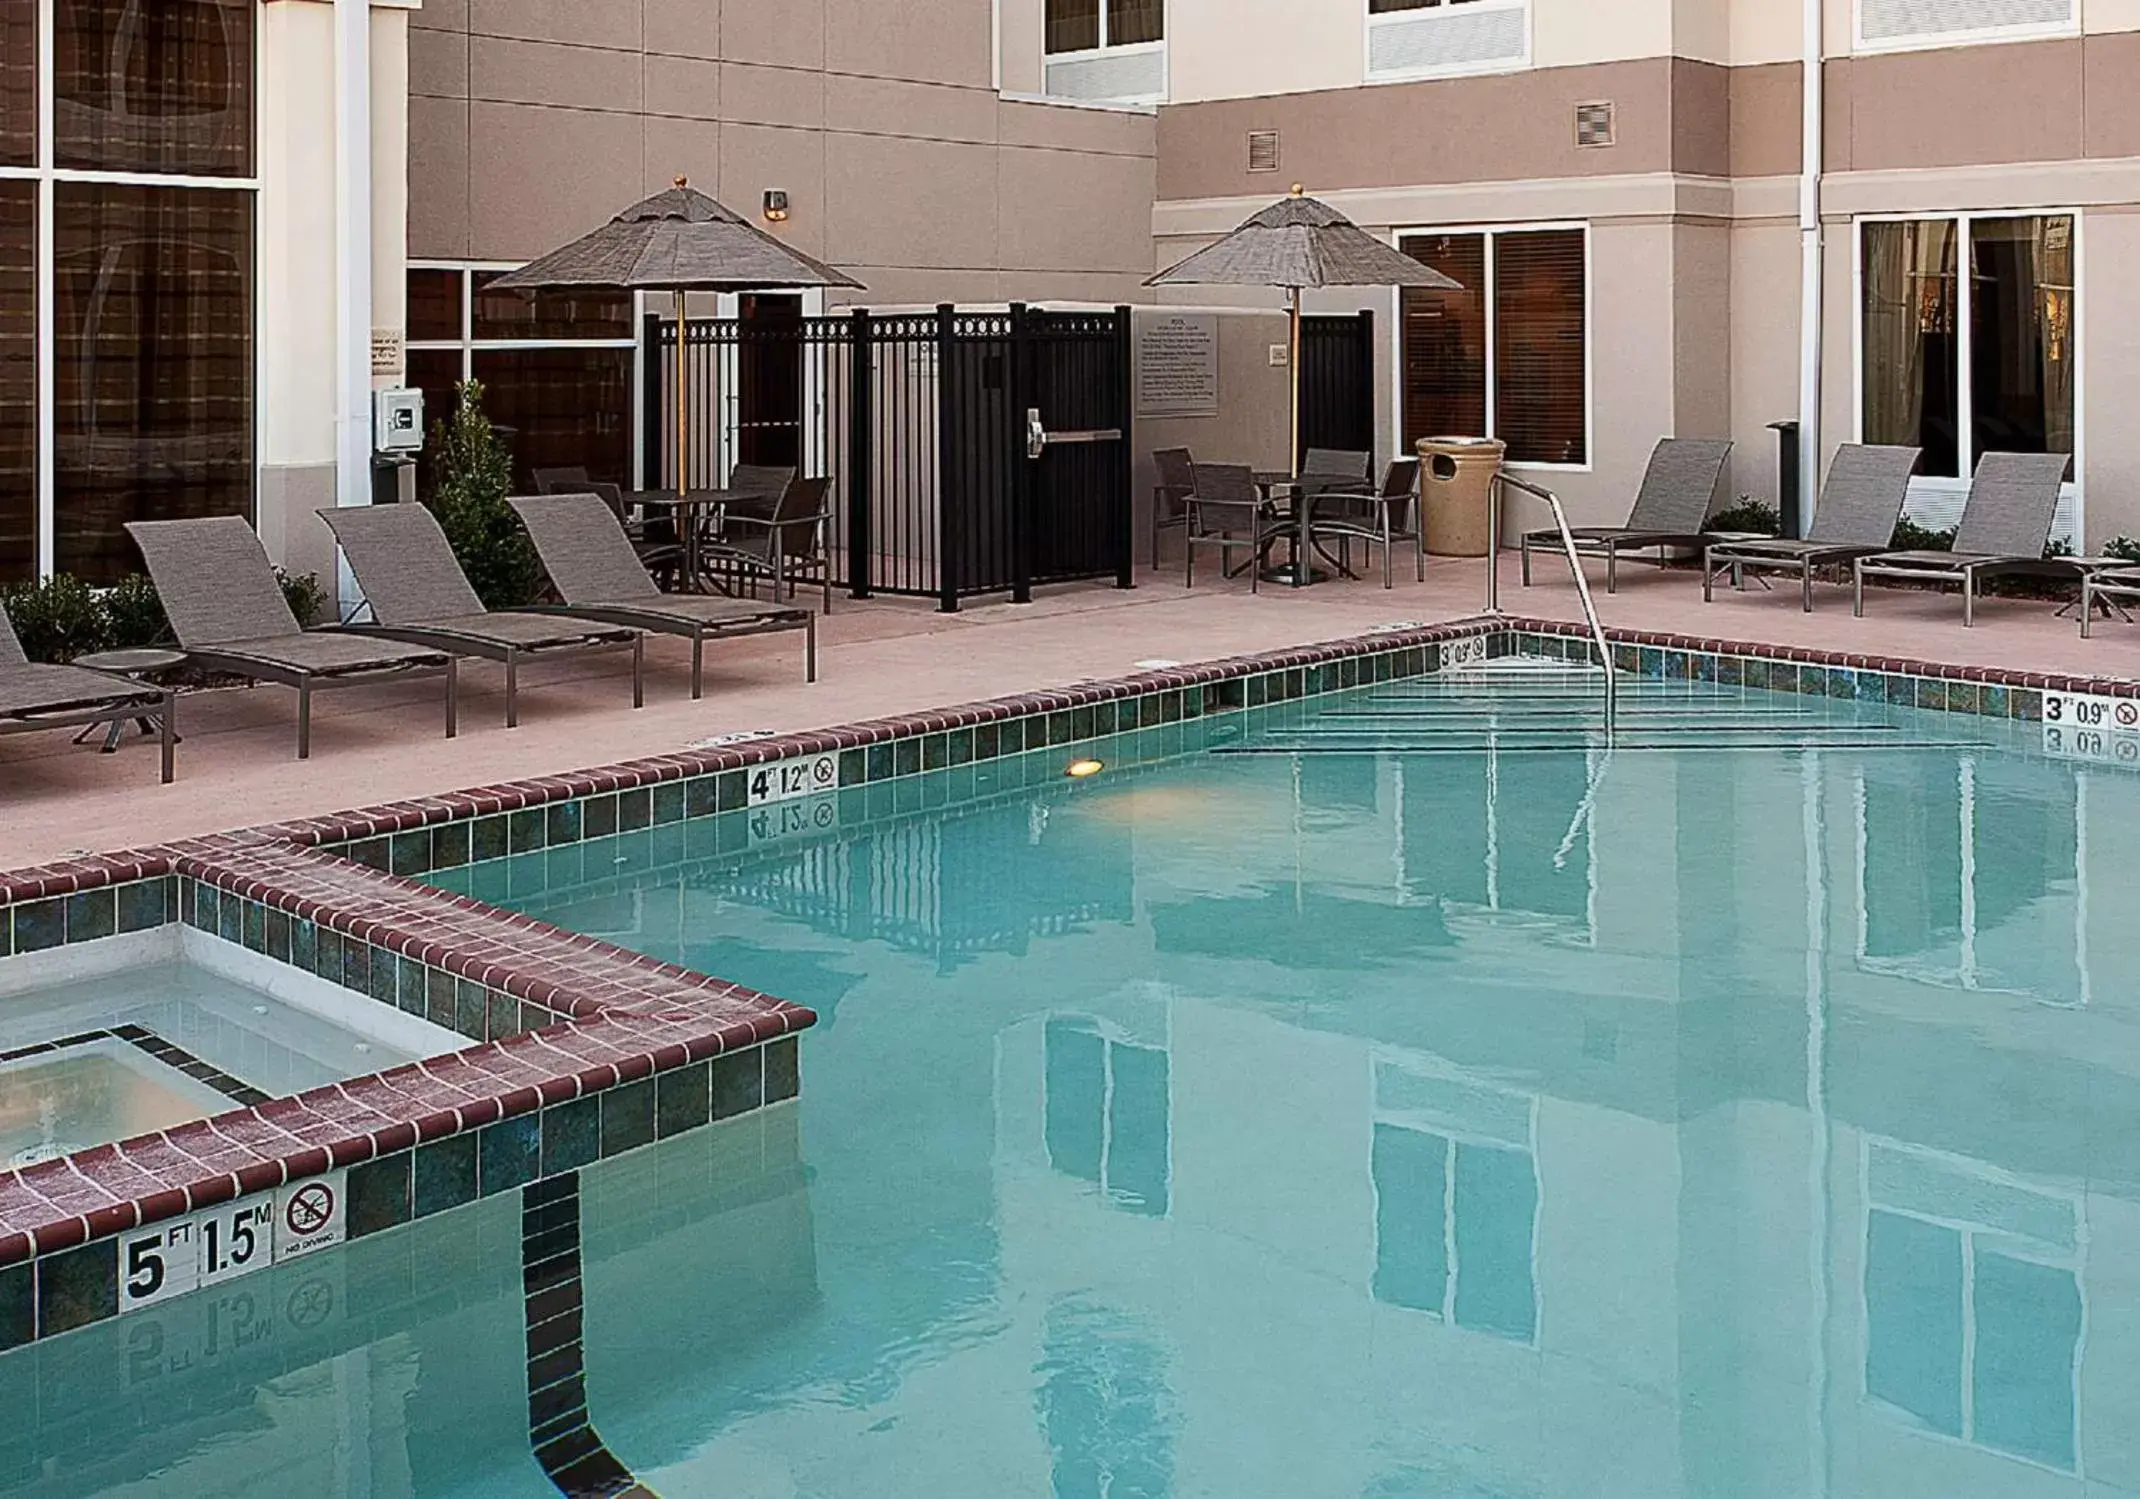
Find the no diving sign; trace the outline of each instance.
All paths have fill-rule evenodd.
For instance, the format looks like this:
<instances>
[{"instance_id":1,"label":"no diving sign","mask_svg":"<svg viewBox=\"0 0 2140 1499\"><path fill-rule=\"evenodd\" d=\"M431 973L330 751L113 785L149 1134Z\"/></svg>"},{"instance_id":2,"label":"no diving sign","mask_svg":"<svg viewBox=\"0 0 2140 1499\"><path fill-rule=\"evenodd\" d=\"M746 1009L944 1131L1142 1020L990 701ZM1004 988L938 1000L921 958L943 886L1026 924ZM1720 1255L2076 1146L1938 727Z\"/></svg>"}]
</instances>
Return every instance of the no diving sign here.
<instances>
[{"instance_id":1,"label":"no diving sign","mask_svg":"<svg viewBox=\"0 0 2140 1499\"><path fill-rule=\"evenodd\" d=\"M277 1263L342 1243L346 1236L345 1172L339 1171L286 1186L276 1194L277 1217L275 1259Z\"/></svg>"}]
</instances>

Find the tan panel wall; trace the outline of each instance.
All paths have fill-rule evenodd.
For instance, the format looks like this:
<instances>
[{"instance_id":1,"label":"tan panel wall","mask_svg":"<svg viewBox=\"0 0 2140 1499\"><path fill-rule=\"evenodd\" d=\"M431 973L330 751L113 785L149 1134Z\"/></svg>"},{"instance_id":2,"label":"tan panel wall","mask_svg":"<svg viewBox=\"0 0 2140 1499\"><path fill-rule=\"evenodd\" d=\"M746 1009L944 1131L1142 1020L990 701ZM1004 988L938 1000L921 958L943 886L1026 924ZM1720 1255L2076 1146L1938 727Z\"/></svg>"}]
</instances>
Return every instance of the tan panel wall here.
<instances>
[{"instance_id":1,"label":"tan panel wall","mask_svg":"<svg viewBox=\"0 0 2140 1499\"><path fill-rule=\"evenodd\" d=\"M1731 316L1729 335L1732 369L1730 435L1736 444L1730 469L1733 496L1749 495L1771 505L1777 504L1776 435L1766 429L1769 422L1792 419L1798 411L1800 239L1796 225L1787 219L1736 224L1730 232Z\"/></svg>"},{"instance_id":2,"label":"tan panel wall","mask_svg":"<svg viewBox=\"0 0 2140 1499\"><path fill-rule=\"evenodd\" d=\"M2085 445L2088 540L2093 547L2116 535L2140 536L2140 427L2133 420L2132 396L2140 385L2140 289L2131 272L2140 262L2140 212L2097 210L2083 215L2083 284L2081 288L2083 439Z\"/></svg>"},{"instance_id":3,"label":"tan panel wall","mask_svg":"<svg viewBox=\"0 0 2140 1499\"><path fill-rule=\"evenodd\" d=\"M1732 281L1731 230L1725 222L1683 221L1673 226L1673 294L1674 409L1670 432L1687 436L1725 436L1731 432L1733 378L1731 336Z\"/></svg>"},{"instance_id":4,"label":"tan panel wall","mask_svg":"<svg viewBox=\"0 0 2140 1499\"><path fill-rule=\"evenodd\" d=\"M1641 61L1168 107L1158 115L1161 200L1267 195L1297 180L1319 189L1606 176L1671 170L1676 149L1690 152L1688 170L1722 173L1727 159L1716 123L1728 118L1728 89L1714 67L1659 57ZM1575 145L1574 112L1577 103L1611 99L1617 107L1617 145L1599 150ZM1246 169L1245 134L1258 129L1279 129L1284 168L1277 174L1251 174ZM1708 127L1679 136L1674 123L1680 99Z\"/></svg>"},{"instance_id":5,"label":"tan panel wall","mask_svg":"<svg viewBox=\"0 0 2140 1499\"><path fill-rule=\"evenodd\" d=\"M410 251L421 258L524 259L588 228L679 174L748 213L775 187L790 194L792 218L779 232L803 249L853 268L870 289L855 300L1126 299L1150 268L1154 125L1149 115L1005 101L995 91L987 0L943 0L892 9L860 0L804 0L773 6L742 0L523 0L468 0L434 6L415 17L410 68Z\"/></svg>"},{"instance_id":6,"label":"tan panel wall","mask_svg":"<svg viewBox=\"0 0 2140 1499\"><path fill-rule=\"evenodd\" d=\"M1605 6L1593 0L1532 0L1532 48L1534 65L1543 68L1587 65L1596 63L1671 56L1674 52L1675 0L1620 0Z\"/></svg>"},{"instance_id":7,"label":"tan panel wall","mask_svg":"<svg viewBox=\"0 0 2140 1499\"><path fill-rule=\"evenodd\" d=\"M1167 11L1170 98L1179 103L1358 86L1365 78L1366 0L1171 0ZM1039 0L1006 0L1007 5L1037 4Z\"/></svg>"}]
</instances>

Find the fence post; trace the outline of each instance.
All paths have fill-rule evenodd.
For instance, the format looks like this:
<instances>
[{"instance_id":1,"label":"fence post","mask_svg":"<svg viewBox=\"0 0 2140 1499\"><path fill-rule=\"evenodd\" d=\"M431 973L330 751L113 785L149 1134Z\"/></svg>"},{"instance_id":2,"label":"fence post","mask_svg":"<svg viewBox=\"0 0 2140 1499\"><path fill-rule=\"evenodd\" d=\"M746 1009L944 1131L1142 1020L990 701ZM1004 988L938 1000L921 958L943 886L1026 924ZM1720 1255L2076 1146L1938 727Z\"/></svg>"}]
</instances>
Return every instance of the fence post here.
<instances>
[{"instance_id":1,"label":"fence post","mask_svg":"<svg viewBox=\"0 0 2140 1499\"><path fill-rule=\"evenodd\" d=\"M1007 368L1005 384L1010 398L1005 437L1010 467L1006 514L1012 569L1012 601L1020 604L1031 603L1033 570L1031 513L1042 476L1038 462L1030 455L1027 445L1027 413L1037 402L1033 340L1028 304L1013 302L1010 306L1009 334L1006 351Z\"/></svg>"},{"instance_id":2,"label":"fence post","mask_svg":"<svg viewBox=\"0 0 2140 1499\"><path fill-rule=\"evenodd\" d=\"M1133 536L1136 463L1134 423L1135 413L1133 355L1133 310L1125 304L1115 308L1114 388L1116 393L1115 425L1122 433L1114 522L1114 542L1116 550L1116 589L1134 588Z\"/></svg>"},{"instance_id":3,"label":"fence post","mask_svg":"<svg viewBox=\"0 0 2140 1499\"><path fill-rule=\"evenodd\" d=\"M641 346L641 423L638 488L651 490L662 488L665 467L664 412L668 409L661 334L662 318L649 312L643 319Z\"/></svg>"},{"instance_id":4,"label":"fence post","mask_svg":"<svg viewBox=\"0 0 2140 1499\"><path fill-rule=\"evenodd\" d=\"M1379 457L1380 422L1376 391L1377 354L1375 339L1375 315L1372 309L1363 309L1359 314L1358 348L1360 389L1365 411L1364 429L1367 439L1365 446L1370 453Z\"/></svg>"},{"instance_id":5,"label":"fence post","mask_svg":"<svg viewBox=\"0 0 2140 1499\"><path fill-rule=\"evenodd\" d=\"M856 308L850 315L849 424L847 467L848 505L848 581L852 598L871 598L872 585L874 448L874 341L872 317L866 308Z\"/></svg>"},{"instance_id":6,"label":"fence post","mask_svg":"<svg viewBox=\"0 0 2140 1499\"><path fill-rule=\"evenodd\" d=\"M958 612L962 581L954 539L959 531L953 476L956 461L957 427L954 391L956 360L955 306L946 302L937 307L936 350L938 561L939 612Z\"/></svg>"}]
</instances>

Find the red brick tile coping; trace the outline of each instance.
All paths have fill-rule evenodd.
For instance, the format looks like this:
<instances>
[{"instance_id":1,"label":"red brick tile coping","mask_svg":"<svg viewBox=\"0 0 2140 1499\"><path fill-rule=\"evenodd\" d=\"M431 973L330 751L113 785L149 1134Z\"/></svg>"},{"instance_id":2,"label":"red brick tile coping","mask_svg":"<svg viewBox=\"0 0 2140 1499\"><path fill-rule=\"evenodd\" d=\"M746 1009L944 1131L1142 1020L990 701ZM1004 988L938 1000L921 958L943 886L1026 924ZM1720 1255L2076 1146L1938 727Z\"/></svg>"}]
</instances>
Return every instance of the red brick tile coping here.
<instances>
[{"instance_id":1,"label":"red brick tile coping","mask_svg":"<svg viewBox=\"0 0 2140 1499\"><path fill-rule=\"evenodd\" d=\"M350 1166L350 1198L370 1228L425 1213L408 1157L469 1135L465 1196L534 1179L794 1092L793 1034L816 1021L812 1011L382 871L336 852L337 844L394 850L399 835L614 795L639 826L741 806L742 771L794 757L838 754L840 787L936 767L920 754L868 752L910 740L949 737L951 764L983 753L972 736L1021 720L1045 726L1003 740L1024 749L1438 670L1443 643L1485 637L1489 656L1526 649L1587 657L1587 635L1563 621L1483 617L1136 675L283 823L160 848L85 858L0 875L0 956L180 920L465 1032L482 1042L466 1050L0 1175L0 1349L112 1314L76 1273L54 1295L29 1269L114 1246L119 1233ZM2043 691L2140 696L2133 681L2018 672L1667 634L1611 631L1615 660L1626 670L1858 696L1854 673L1916 684L1978 683L1986 691L1881 687L1869 697L2020 719L2039 717ZM34 1333L11 1319L11 1299L35 1306Z\"/></svg>"}]
</instances>

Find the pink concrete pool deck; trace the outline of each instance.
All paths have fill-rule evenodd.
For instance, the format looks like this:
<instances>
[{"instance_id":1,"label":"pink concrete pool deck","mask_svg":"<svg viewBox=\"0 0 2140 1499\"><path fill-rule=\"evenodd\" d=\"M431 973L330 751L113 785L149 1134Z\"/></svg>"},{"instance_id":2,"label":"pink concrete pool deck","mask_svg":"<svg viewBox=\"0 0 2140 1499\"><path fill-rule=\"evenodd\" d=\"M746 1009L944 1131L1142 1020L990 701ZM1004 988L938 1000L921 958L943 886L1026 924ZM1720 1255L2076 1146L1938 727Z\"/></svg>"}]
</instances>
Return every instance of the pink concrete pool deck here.
<instances>
[{"instance_id":1,"label":"pink concrete pool deck","mask_svg":"<svg viewBox=\"0 0 2140 1499\"><path fill-rule=\"evenodd\" d=\"M179 781L159 787L151 742L132 738L112 757L58 734L0 738L0 870L546 775L672 752L719 735L807 730L1131 674L1142 661L1194 662L1338 640L1390 621L1447 622L1482 612L1483 563L1435 559L1425 584L1326 583L1306 590L1204 581L1184 591L1177 572L1139 572L1136 590L1089 586L1051 590L1028 607L987 601L950 616L916 600L840 601L821 629L820 682L806 686L795 636L768 636L709 647L704 701L688 699L688 645L659 637L649 641L647 707L630 711L628 674L610 657L537 666L522 673L520 728L504 729L501 669L479 661L462 666L460 738L444 740L441 685L435 680L327 693L315 700L313 758L294 760L294 693L266 686L187 694L181 705ZM1795 589L1721 594L1705 607L1695 574L1628 566L1616 596L1596 595L1607 627L1755 645L1906 659L1951 666L2117 679L2140 678L2140 626L2106 621L2089 641L2044 601L1983 601L1975 629L1963 629L1957 595L1882 589L1869 595L1867 618L1852 618L1847 589L1822 586L1812 616L1797 608ZM1538 587L1521 588L1513 559L1503 561L1503 607L1513 615L1579 620L1577 596L1564 571L1541 567Z\"/></svg>"}]
</instances>

